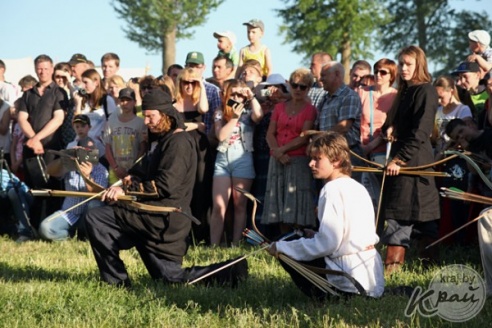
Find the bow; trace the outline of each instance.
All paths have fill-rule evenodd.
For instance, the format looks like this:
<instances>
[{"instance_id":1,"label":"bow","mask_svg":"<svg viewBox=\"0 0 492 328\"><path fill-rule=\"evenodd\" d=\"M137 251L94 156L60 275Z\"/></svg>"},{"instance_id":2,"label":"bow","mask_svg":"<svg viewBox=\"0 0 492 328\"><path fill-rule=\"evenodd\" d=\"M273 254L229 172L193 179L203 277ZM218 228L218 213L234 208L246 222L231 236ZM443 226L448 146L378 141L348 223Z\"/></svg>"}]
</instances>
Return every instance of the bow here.
<instances>
[{"instance_id":1,"label":"bow","mask_svg":"<svg viewBox=\"0 0 492 328\"><path fill-rule=\"evenodd\" d=\"M130 207L150 213L171 213L169 212L179 213L187 217L193 222L198 225L202 224L198 219L182 211L181 208L164 206L158 206L137 202L137 197L130 195L122 195L118 197L118 201L120 201ZM85 203L89 200L102 198L102 193L84 192L75 191L53 190L30 190L30 192L34 197L38 196L44 197L48 196L55 197L89 197L81 203ZM63 211L66 213L73 209L73 207ZM80 206L80 202L76 205Z\"/></svg>"}]
</instances>

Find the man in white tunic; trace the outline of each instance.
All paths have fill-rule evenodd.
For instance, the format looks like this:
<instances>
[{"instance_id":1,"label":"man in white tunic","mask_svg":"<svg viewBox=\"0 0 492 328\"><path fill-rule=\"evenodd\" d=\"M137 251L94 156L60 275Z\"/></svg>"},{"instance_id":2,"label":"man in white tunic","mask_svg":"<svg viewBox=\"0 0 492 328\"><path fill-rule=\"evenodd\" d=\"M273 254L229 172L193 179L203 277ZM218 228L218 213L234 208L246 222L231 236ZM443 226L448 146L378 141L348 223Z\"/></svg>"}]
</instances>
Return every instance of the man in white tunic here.
<instances>
[{"instance_id":1,"label":"man in white tunic","mask_svg":"<svg viewBox=\"0 0 492 328\"><path fill-rule=\"evenodd\" d=\"M310 230L305 230L305 237L297 240L274 242L268 251L275 256L282 253L298 261L332 270L343 271L359 282L365 290L367 295L376 298L382 296L384 289L384 277L382 260L374 246L379 240L375 228L374 210L369 194L363 186L350 177L351 169L349 148L345 138L336 132L321 133L307 148L311 158L309 165L315 178L324 180L325 184L320 193L318 207L319 230L317 232ZM346 277L328 274L325 279L341 294L345 295L358 294L356 287ZM293 270L284 265L298 287L310 297L319 298L324 295L305 278Z\"/></svg>"}]
</instances>

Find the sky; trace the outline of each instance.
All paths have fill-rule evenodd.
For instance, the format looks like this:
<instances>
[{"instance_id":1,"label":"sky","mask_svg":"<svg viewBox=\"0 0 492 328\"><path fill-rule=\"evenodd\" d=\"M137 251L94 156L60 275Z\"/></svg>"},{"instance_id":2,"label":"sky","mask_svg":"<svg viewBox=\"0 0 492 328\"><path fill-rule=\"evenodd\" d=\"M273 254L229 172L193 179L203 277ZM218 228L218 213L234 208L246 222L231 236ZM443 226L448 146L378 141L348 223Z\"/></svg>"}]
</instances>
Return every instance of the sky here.
<instances>
[{"instance_id":1,"label":"sky","mask_svg":"<svg viewBox=\"0 0 492 328\"><path fill-rule=\"evenodd\" d=\"M121 68L148 68L148 73L157 76L161 74L162 58L160 53L150 53L125 37L123 29L127 22L118 17L111 4L110 0L0 0L0 11L2 15L0 34L1 43L0 59L34 58L40 54L48 54L55 62L68 61L74 53L82 53L99 66L101 56L107 52L116 52L121 60ZM248 44L246 29L242 24L254 18L261 19L265 25L265 34L262 42L269 47L272 54L273 73L279 73L286 78L297 68L310 65L308 61L303 61L303 56L292 52L292 45L282 43L284 39L279 33L279 26L283 23L274 10L284 6L284 0L225 0L223 4L209 15L205 24L194 29L193 38L177 41L176 63L183 65L188 51L201 51L204 55L207 67L205 76L211 76L211 64L218 51L213 33L229 30L235 33L237 38L236 48L238 49ZM475 11L486 11L492 17L492 10L489 0L450 0L450 6L460 10L464 8ZM376 60L383 57L394 58L395 54L383 54L375 52ZM6 76L9 80L9 70L7 66Z\"/></svg>"}]
</instances>

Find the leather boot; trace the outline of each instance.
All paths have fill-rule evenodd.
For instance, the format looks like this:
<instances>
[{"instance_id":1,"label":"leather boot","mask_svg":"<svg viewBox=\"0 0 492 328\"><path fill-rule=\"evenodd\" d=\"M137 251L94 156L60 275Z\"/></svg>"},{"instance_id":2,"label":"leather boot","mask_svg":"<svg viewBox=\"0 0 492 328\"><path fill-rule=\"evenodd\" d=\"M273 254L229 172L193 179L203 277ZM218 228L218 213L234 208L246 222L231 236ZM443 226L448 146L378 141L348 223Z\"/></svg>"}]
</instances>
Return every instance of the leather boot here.
<instances>
[{"instance_id":1,"label":"leather boot","mask_svg":"<svg viewBox=\"0 0 492 328\"><path fill-rule=\"evenodd\" d=\"M385 275L390 275L395 272L399 271L404 263L405 254L406 250L403 246L388 245L386 250L385 269Z\"/></svg>"},{"instance_id":2,"label":"leather boot","mask_svg":"<svg viewBox=\"0 0 492 328\"><path fill-rule=\"evenodd\" d=\"M419 258L422 262L424 269L428 269L429 267L439 265L440 261L439 249L437 245L430 248L426 249L426 247L436 240L430 237L424 236L418 240L418 254Z\"/></svg>"}]
</instances>

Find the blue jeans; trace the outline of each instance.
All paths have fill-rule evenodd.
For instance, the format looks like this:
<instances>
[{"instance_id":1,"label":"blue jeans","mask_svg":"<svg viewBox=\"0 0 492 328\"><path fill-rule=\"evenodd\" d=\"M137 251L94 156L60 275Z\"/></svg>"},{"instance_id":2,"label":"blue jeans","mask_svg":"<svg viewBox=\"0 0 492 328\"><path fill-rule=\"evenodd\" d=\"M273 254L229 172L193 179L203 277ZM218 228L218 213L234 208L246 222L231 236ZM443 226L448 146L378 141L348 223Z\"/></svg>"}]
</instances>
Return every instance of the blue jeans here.
<instances>
[{"instance_id":1,"label":"blue jeans","mask_svg":"<svg viewBox=\"0 0 492 328\"><path fill-rule=\"evenodd\" d=\"M29 222L30 215L29 208L33 202L33 198L30 194L19 189L17 192L15 188L10 188L7 193L9 199L15 216L18 221L17 227L17 231L19 235L31 235L32 233Z\"/></svg>"},{"instance_id":2,"label":"blue jeans","mask_svg":"<svg viewBox=\"0 0 492 328\"><path fill-rule=\"evenodd\" d=\"M85 214L88 209L100 206L104 204L98 200L91 200L87 205L87 209L81 214L76 222L72 226L69 222L68 216L65 212L61 211L57 211L52 214L44 219L41 223L39 227L38 232L41 237L46 240L53 241L60 241L65 240L71 237L77 228L84 225Z\"/></svg>"}]
</instances>

